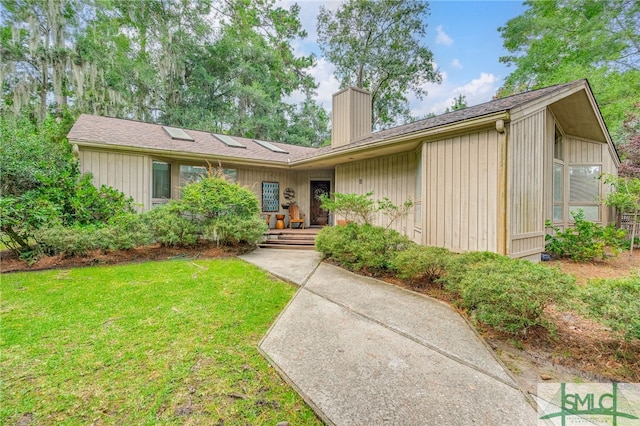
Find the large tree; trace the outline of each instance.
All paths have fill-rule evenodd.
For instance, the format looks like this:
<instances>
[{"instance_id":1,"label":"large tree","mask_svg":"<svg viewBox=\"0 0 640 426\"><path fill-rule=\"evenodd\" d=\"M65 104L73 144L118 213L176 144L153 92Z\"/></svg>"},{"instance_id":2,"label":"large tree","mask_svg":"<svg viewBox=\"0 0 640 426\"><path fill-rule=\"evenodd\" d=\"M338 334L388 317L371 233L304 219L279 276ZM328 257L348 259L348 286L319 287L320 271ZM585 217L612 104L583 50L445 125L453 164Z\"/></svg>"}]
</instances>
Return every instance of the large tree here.
<instances>
[{"instance_id":1,"label":"large tree","mask_svg":"<svg viewBox=\"0 0 640 426\"><path fill-rule=\"evenodd\" d=\"M321 7L317 24L319 44L324 56L336 66L335 72L343 87L352 86L366 89L372 93L372 122L374 127L383 128L410 120L411 116L408 103L408 95L412 93L421 99L426 93L425 82L441 82L441 76L434 67L432 52L421 43L426 33L426 19L429 13L428 2L417 0L348 0L334 12L325 7Z\"/></svg>"},{"instance_id":2,"label":"large tree","mask_svg":"<svg viewBox=\"0 0 640 426\"><path fill-rule=\"evenodd\" d=\"M310 145L323 140L328 124L327 120L314 120L312 132L303 131L304 115L322 108L309 98L302 107L285 102L294 90L313 93L317 85L306 69L313 64L313 57L296 55L292 46L293 40L306 36L298 18L299 6L278 7L273 0L0 0L2 17L0 24L0 75L1 89L0 112L20 116L24 111L42 121L48 110L60 115L66 105L74 112L112 116L251 137ZM327 114L317 113L320 119Z\"/></svg>"},{"instance_id":3,"label":"large tree","mask_svg":"<svg viewBox=\"0 0 640 426\"><path fill-rule=\"evenodd\" d=\"M500 92L500 96L576 79L588 78L591 84L610 131L618 142L623 141L622 124L626 113L640 97L640 3L636 0L559 0L537 1L525 1L528 8L523 14L509 21L499 29L504 40L504 45L510 54L501 58L501 62L517 67L507 78Z\"/></svg>"},{"instance_id":4,"label":"large tree","mask_svg":"<svg viewBox=\"0 0 640 426\"><path fill-rule=\"evenodd\" d=\"M11 24L0 26L0 82L2 86L2 101L4 113L11 111L17 116L25 106L30 106L33 115L41 122L45 119L48 104L54 105L59 115L67 104L70 81L67 71L72 61L71 46L78 28L80 11L83 3L73 0L51 0L47 1L25 0L1 0L2 19Z\"/></svg>"}]
</instances>

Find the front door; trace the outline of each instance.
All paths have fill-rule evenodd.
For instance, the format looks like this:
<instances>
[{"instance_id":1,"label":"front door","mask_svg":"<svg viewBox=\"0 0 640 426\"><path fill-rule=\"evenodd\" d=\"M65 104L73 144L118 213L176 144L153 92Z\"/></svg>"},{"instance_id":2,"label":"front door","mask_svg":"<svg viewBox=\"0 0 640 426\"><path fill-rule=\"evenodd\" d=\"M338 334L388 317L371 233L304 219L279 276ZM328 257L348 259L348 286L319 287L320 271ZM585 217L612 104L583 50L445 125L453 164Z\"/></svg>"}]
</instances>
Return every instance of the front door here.
<instances>
[{"instance_id":1,"label":"front door","mask_svg":"<svg viewBox=\"0 0 640 426\"><path fill-rule=\"evenodd\" d=\"M310 188L310 197L311 201L310 208L310 225L318 225L325 226L328 222L328 211L324 210L320 208L320 196L324 194L329 195L330 191L330 181L311 181Z\"/></svg>"}]
</instances>

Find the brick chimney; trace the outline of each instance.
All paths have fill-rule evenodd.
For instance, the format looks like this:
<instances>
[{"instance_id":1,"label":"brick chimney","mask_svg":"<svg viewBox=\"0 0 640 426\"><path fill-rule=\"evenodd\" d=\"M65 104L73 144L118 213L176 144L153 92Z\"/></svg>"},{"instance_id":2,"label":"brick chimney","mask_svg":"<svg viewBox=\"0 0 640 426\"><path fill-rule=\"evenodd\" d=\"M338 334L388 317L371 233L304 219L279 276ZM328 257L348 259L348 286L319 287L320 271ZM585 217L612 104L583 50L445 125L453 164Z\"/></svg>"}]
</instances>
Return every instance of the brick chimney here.
<instances>
[{"instance_id":1,"label":"brick chimney","mask_svg":"<svg viewBox=\"0 0 640 426\"><path fill-rule=\"evenodd\" d=\"M332 104L332 137L331 146L334 148L346 145L358 138L367 135L371 133L371 117L372 113L371 106L371 94L364 90L353 87L349 87L338 92L333 95Z\"/></svg>"}]
</instances>

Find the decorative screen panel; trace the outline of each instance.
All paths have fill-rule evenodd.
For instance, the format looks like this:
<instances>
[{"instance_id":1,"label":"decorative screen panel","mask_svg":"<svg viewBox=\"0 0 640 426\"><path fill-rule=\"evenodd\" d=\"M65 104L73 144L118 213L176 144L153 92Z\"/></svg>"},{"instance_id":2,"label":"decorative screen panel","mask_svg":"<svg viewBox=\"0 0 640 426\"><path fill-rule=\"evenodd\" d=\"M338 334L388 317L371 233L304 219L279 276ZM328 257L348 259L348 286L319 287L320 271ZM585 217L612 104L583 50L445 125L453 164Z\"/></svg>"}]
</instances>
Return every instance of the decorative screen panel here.
<instances>
[{"instance_id":1,"label":"decorative screen panel","mask_svg":"<svg viewBox=\"0 0 640 426\"><path fill-rule=\"evenodd\" d=\"M279 212L279 182L262 182L262 212Z\"/></svg>"}]
</instances>

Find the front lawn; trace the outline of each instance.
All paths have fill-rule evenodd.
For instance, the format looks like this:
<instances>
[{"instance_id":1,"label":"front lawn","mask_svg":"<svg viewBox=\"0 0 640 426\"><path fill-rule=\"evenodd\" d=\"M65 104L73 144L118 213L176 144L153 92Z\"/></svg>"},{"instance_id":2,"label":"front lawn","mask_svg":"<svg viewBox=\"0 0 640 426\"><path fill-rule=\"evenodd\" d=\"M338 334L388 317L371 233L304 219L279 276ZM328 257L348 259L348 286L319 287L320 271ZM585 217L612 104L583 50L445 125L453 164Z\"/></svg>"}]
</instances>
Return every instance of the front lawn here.
<instances>
[{"instance_id":1,"label":"front lawn","mask_svg":"<svg viewBox=\"0 0 640 426\"><path fill-rule=\"evenodd\" d=\"M298 395L283 382L257 351L257 343L294 293L294 287L270 279L265 273L237 259L199 261L183 260L2 275L0 307L0 424L185 424L264 425L287 421L294 425L320 423Z\"/></svg>"}]
</instances>

